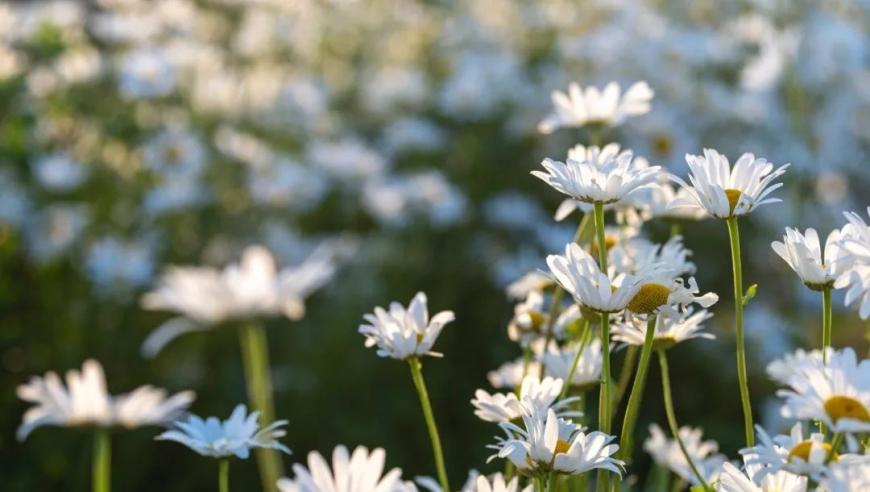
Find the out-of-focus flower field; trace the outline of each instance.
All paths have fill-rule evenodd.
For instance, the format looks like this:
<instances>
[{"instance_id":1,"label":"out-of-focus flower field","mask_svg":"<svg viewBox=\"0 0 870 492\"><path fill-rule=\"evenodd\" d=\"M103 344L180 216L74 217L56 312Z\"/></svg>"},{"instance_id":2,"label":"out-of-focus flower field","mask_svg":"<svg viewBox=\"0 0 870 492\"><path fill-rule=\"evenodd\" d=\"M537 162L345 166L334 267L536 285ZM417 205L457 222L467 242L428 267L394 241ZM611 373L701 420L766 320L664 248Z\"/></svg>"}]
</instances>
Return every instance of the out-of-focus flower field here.
<instances>
[{"instance_id":1,"label":"out-of-focus flower field","mask_svg":"<svg viewBox=\"0 0 870 492\"><path fill-rule=\"evenodd\" d=\"M457 319L445 327L434 349L445 357L426 359L426 379L453 484L462 484L468 470L500 471L503 460L485 464L495 427L475 417L470 402L477 388L490 388L486 374L523 353L506 335L515 308L504 288L531 270L547 271L546 254L562 253L575 234L576 220L553 220L561 198L531 174L547 156L562 161L567 149L588 136L581 128L542 134L538 126L552 110L551 92L577 82L584 86L645 81L656 92L649 111L612 129L607 138L679 176L687 176L685 156L712 147L732 157L748 151L778 164L792 163L777 194L783 203L762 207L742 220L744 283L758 285L758 295L746 308L749 384L756 421L770 431L784 430L767 363L799 347L819 347L822 297L803 286L770 246L787 226L827 231L844 225L843 210L864 213L870 199L870 3L865 1L711 0L638 1L488 0L431 2L408 0L95 0L0 3L0 485L6 491L88 490L91 482L91 432L73 429L37 429L22 443L15 436L28 405L15 392L34 375L79 368L89 358L100 360L113 395L144 385L197 392L192 413L225 417L247 396L237 330L222 326L180 336L157 352L142 343L173 315L148 308L143 297L172 265L224 267L254 244L266 246L281 267L324 258L335 273L291 315L265 318L277 419L287 419L285 475L313 449L329 456L337 443L385 448L387 467L402 467L404 479L436 474L418 400L404 364L375 357L357 331L365 313L425 290L432 314L450 308ZM735 359L728 232L719 221L698 221L681 228L701 287L722 297L708 326L717 339L674 347L669 358L681 423L700 427L731 458L744 446ZM215 466L184 447L154 440L155 428L141 428L113 435L112 480L116 491L214 490ZM834 345L867 353L867 325L834 289ZM651 370L637 429L665 420L657 370ZM233 461L234 490L260 490L256 461ZM668 240L668 225L653 222L644 229L655 242ZM631 470L640 474L651 466L646 455Z\"/></svg>"}]
</instances>

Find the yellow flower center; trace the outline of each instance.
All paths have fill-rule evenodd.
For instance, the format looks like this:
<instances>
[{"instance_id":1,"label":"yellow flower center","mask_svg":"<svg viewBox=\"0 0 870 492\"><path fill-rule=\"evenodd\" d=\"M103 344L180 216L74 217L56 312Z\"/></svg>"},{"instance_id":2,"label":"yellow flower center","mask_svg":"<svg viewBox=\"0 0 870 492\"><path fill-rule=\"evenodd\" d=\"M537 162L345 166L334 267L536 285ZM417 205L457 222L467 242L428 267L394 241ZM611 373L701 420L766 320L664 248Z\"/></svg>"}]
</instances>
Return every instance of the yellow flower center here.
<instances>
[{"instance_id":1,"label":"yellow flower center","mask_svg":"<svg viewBox=\"0 0 870 492\"><path fill-rule=\"evenodd\" d=\"M649 314L655 311L659 307L667 303L668 298L671 292L669 288L659 283L647 283L642 286L632 299L628 302L628 308L633 312L640 314Z\"/></svg>"},{"instance_id":2,"label":"yellow flower center","mask_svg":"<svg viewBox=\"0 0 870 492\"><path fill-rule=\"evenodd\" d=\"M851 397L845 396L833 396L824 401L824 409L833 422L835 423L842 418L846 418L856 420L863 422L870 422L870 414L861 402Z\"/></svg>"},{"instance_id":3,"label":"yellow flower center","mask_svg":"<svg viewBox=\"0 0 870 492\"><path fill-rule=\"evenodd\" d=\"M617 244L618 244L619 240L617 236L611 235L605 235L605 249L608 251ZM591 242L590 249L590 253L593 257L597 258L598 254L598 244L597 240Z\"/></svg>"},{"instance_id":4,"label":"yellow flower center","mask_svg":"<svg viewBox=\"0 0 870 492\"><path fill-rule=\"evenodd\" d=\"M675 337L669 335L667 336L655 336L653 343L653 350L664 350L668 349L677 343L677 341Z\"/></svg>"},{"instance_id":5,"label":"yellow flower center","mask_svg":"<svg viewBox=\"0 0 870 492\"><path fill-rule=\"evenodd\" d=\"M544 322L545 318L544 314L537 311L529 311L525 313L525 316L521 316L520 322L523 326L523 328L527 329L536 330L542 326Z\"/></svg>"},{"instance_id":6,"label":"yellow flower center","mask_svg":"<svg viewBox=\"0 0 870 492\"><path fill-rule=\"evenodd\" d=\"M418 332L416 335L416 343L419 345L422 341L424 337L424 333L422 332Z\"/></svg>"},{"instance_id":7,"label":"yellow flower center","mask_svg":"<svg viewBox=\"0 0 870 492\"><path fill-rule=\"evenodd\" d=\"M724 191L727 197L729 204L729 211L732 215L738 203L742 193L740 190L734 189L725 189Z\"/></svg>"},{"instance_id":8,"label":"yellow flower center","mask_svg":"<svg viewBox=\"0 0 870 492\"><path fill-rule=\"evenodd\" d=\"M664 134L658 134L652 137L652 147L655 152L659 155L666 156L670 155L673 146L672 141L668 135Z\"/></svg>"},{"instance_id":9,"label":"yellow flower center","mask_svg":"<svg viewBox=\"0 0 870 492\"><path fill-rule=\"evenodd\" d=\"M813 448L814 442L810 440L805 440L794 446L790 451L788 455L788 461L792 461L793 458L800 458L805 462L809 462L810 453ZM825 450L825 456L831 455L832 460L837 460L837 453L831 454L832 448L830 444L826 443L817 443L815 444Z\"/></svg>"},{"instance_id":10,"label":"yellow flower center","mask_svg":"<svg viewBox=\"0 0 870 492\"><path fill-rule=\"evenodd\" d=\"M570 444L566 441L560 438L557 442L555 447L554 454L565 453L569 450L570 446Z\"/></svg>"}]
</instances>

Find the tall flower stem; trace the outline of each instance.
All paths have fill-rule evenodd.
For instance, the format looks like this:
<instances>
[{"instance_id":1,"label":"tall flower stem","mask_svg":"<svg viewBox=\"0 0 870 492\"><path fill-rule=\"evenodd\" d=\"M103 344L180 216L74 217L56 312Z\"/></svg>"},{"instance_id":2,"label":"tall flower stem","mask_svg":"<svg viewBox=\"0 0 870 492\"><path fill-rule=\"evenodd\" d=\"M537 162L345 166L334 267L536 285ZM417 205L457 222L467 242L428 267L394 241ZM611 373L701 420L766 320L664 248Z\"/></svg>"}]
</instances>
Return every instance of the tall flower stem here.
<instances>
[{"instance_id":1,"label":"tall flower stem","mask_svg":"<svg viewBox=\"0 0 870 492\"><path fill-rule=\"evenodd\" d=\"M556 490L556 483L558 475L556 472L555 472L550 471L549 475L546 488L546 492L555 492Z\"/></svg>"},{"instance_id":2,"label":"tall flower stem","mask_svg":"<svg viewBox=\"0 0 870 492\"><path fill-rule=\"evenodd\" d=\"M661 349L657 351L661 370L663 397L668 423L672 434L693 473L705 491L711 491L710 487L698 470L695 464L692 460L679 434L679 429L674 412L667 358L664 350Z\"/></svg>"},{"instance_id":3,"label":"tall flower stem","mask_svg":"<svg viewBox=\"0 0 870 492\"><path fill-rule=\"evenodd\" d=\"M253 409L260 412L261 421L267 424L275 421L275 415L270 368L268 354L268 344L265 330L260 322L252 321L242 326L239 331L241 349L249 403ZM277 451L266 449L257 449L256 454L262 485L264 491L275 491L277 482L283 474L283 466Z\"/></svg>"},{"instance_id":4,"label":"tall flower stem","mask_svg":"<svg viewBox=\"0 0 870 492\"><path fill-rule=\"evenodd\" d=\"M823 363L827 363L827 348L832 346L832 310L831 287L827 287L822 291L823 297L823 319L822 342Z\"/></svg>"},{"instance_id":5,"label":"tall flower stem","mask_svg":"<svg viewBox=\"0 0 870 492\"><path fill-rule=\"evenodd\" d=\"M587 335L589 328L589 321L585 320L582 321L583 327L581 333L580 341L578 344L576 353L568 372L560 394L559 399L564 398L567 394L570 387L571 386L576 369L580 359L589 339Z\"/></svg>"},{"instance_id":6,"label":"tall flower stem","mask_svg":"<svg viewBox=\"0 0 870 492\"><path fill-rule=\"evenodd\" d=\"M640 359L628 401L620 436L620 448L621 458L626 461L630 461L633 449L633 436L644 392L646 378L653 347L656 319L656 315L650 315L648 320L644 343L641 350Z\"/></svg>"},{"instance_id":7,"label":"tall flower stem","mask_svg":"<svg viewBox=\"0 0 870 492\"><path fill-rule=\"evenodd\" d=\"M219 492L229 492L229 458L224 458L219 461L218 478L218 484Z\"/></svg>"},{"instance_id":8,"label":"tall flower stem","mask_svg":"<svg viewBox=\"0 0 870 492\"><path fill-rule=\"evenodd\" d=\"M443 491L450 491L442 449L441 443L436 423L434 417L426 386L422 374L422 363L418 358L414 357L408 359L412 378L418 394L432 445L433 453L439 482Z\"/></svg>"},{"instance_id":9,"label":"tall flower stem","mask_svg":"<svg viewBox=\"0 0 870 492\"><path fill-rule=\"evenodd\" d=\"M736 215L727 219L731 250L734 286L735 324L737 367L741 401L744 418L745 439L748 447L754 446L753 420L748 385L746 363L744 327L744 303L739 229Z\"/></svg>"},{"instance_id":10,"label":"tall flower stem","mask_svg":"<svg viewBox=\"0 0 870 492\"><path fill-rule=\"evenodd\" d=\"M614 408L618 408L627 390L629 381L637 363L638 347L634 345L630 345L626 349L621 368L619 378L617 382L615 399L613 404Z\"/></svg>"},{"instance_id":11,"label":"tall flower stem","mask_svg":"<svg viewBox=\"0 0 870 492\"><path fill-rule=\"evenodd\" d=\"M598 414L600 431L609 434L611 429L612 381L611 376L609 340L610 342L609 313L601 313L602 379L600 385L599 410ZM594 202L594 220L595 224L600 268L606 275L607 269L607 253L604 225L604 215L603 202ZM609 474L604 471L599 471L596 489L600 491L609 490Z\"/></svg>"},{"instance_id":12,"label":"tall flower stem","mask_svg":"<svg viewBox=\"0 0 870 492\"><path fill-rule=\"evenodd\" d=\"M94 440L92 468L92 492L109 492L111 488L111 437L108 429L98 428L95 433Z\"/></svg>"}]
</instances>

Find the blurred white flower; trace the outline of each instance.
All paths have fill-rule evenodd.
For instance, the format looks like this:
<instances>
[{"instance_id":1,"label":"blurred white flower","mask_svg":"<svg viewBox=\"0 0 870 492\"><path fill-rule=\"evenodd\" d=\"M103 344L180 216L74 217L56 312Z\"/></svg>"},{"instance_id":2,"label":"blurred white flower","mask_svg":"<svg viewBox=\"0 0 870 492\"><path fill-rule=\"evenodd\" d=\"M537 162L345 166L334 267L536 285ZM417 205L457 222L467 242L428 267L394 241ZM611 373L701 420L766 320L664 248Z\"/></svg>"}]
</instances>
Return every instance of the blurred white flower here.
<instances>
[{"instance_id":1,"label":"blurred white flower","mask_svg":"<svg viewBox=\"0 0 870 492\"><path fill-rule=\"evenodd\" d=\"M407 308L396 302L391 303L388 311L380 307L375 307L374 313L363 316L368 324L360 324L358 332L366 337L365 347L378 346L377 354L381 357L403 359L428 355L438 357L442 355L431 350L441 331L446 324L455 320L453 311L442 311L429 318L426 295L420 291L414 297Z\"/></svg>"},{"instance_id":2,"label":"blurred white flower","mask_svg":"<svg viewBox=\"0 0 870 492\"><path fill-rule=\"evenodd\" d=\"M701 208L714 217L724 219L734 216L746 215L760 205L779 202L781 199L765 198L771 193L781 187L782 183L773 183L774 180L784 174L789 164L785 164L774 170L773 164L762 158L757 158L751 153L743 153L732 169L727 158L713 149L704 149L704 156L686 154L686 161L690 169L690 185L680 178L674 175L670 177L688 191L689 196L676 198L668 207L675 208L685 207L694 209Z\"/></svg>"},{"instance_id":3,"label":"blurred white flower","mask_svg":"<svg viewBox=\"0 0 870 492\"><path fill-rule=\"evenodd\" d=\"M320 167L329 175L337 179L347 181L360 180L378 176L387 170L388 164L384 157L357 139L349 137L334 141L316 140L309 144L307 151L307 160Z\"/></svg>"},{"instance_id":4,"label":"blurred white flower","mask_svg":"<svg viewBox=\"0 0 870 492\"><path fill-rule=\"evenodd\" d=\"M201 455L218 458L235 457L247 460L251 449L260 448L278 450L290 455L290 450L277 440L286 434L285 430L280 428L288 423L284 420L279 420L262 427L258 424L259 412L255 411L248 415L246 405L238 404L229 418L222 421L216 417L201 418L191 414L186 421L175 421L173 429L161 433L154 439L161 440L174 441L184 445Z\"/></svg>"},{"instance_id":5,"label":"blurred white flower","mask_svg":"<svg viewBox=\"0 0 870 492\"><path fill-rule=\"evenodd\" d=\"M247 186L253 200L257 203L278 207L287 207L296 212L304 212L309 211L319 206L326 194L329 188L327 180L323 173L315 169L303 165L287 157L281 157L265 165L257 166L251 166L248 171Z\"/></svg>"},{"instance_id":6,"label":"blurred white flower","mask_svg":"<svg viewBox=\"0 0 870 492\"><path fill-rule=\"evenodd\" d=\"M530 484L520 490L519 480L520 476L513 476L507 483L504 476L501 472L497 472L489 478L484 476L478 476L475 481L471 484L473 486L467 488L463 487L463 492L532 492L534 486Z\"/></svg>"},{"instance_id":7,"label":"blurred white flower","mask_svg":"<svg viewBox=\"0 0 870 492\"><path fill-rule=\"evenodd\" d=\"M142 157L145 165L153 171L176 181L181 176L190 177L199 175L206 163L207 156L206 149L200 137L191 131L183 128L171 128L162 131L151 138L142 148Z\"/></svg>"},{"instance_id":8,"label":"blurred white flower","mask_svg":"<svg viewBox=\"0 0 870 492\"><path fill-rule=\"evenodd\" d=\"M822 351L817 349L808 351L799 348L794 353L787 353L780 358L773 360L767 365L766 370L769 377L774 381L783 386L788 385L792 378L796 375L800 374L801 368L804 364L817 364L822 362Z\"/></svg>"},{"instance_id":9,"label":"blurred white flower","mask_svg":"<svg viewBox=\"0 0 870 492\"><path fill-rule=\"evenodd\" d=\"M581 417L582 412L571 410L570 405L578 399L575 397L567 398L557 401L563 387L563 380L551 377L538 378L534 373L524 377L520 389L518 398L517 393L497 393L491 394L481 389L476 390L475 398L470 401L475 408L475 415L486 422L509 422L520 417L523 411L522 403L543 409L552 408L559 417Z\"/></svg>"},{"instance_id":10,"label":"blurred white flower","mask_svg":"<svg viewBox=\"0 0 870 492\"><path fill-rule=\"evenodd\" d=\"M752 471L748 468L746 474L729 462L725 462L716 488L716 492L807 492L807 478L784 471L769 475L759 480L754 480L752 475L746 475Z\"/></svg>"},{"instance_id":11,"label":"blurred white flower","mask_svg":"<svg viewBox=\"0 0 870 492\"><path fill-rule=\"evenodd\" d=\"M155 268L155 264L153 247L146 241L127 241L111 236L106 236L96 241L89 246L85 263L87 271L92 281L102 289L111 289L121 286L140 286L146 284L152 279Z\"/></svg>"},{"instance_id":12,"label":"blurred white flower","mask_svg":"<svg viewBox=\"0 0 870 492\"><path fill-rule=\"evenodd\" d=\"M376 448L371 451L360 445L350 455L346 446L338 445L333 452L331 468L322 455L315 451L308 453L308 467L298 463L293 465L295 479L283 478L276 483L280 492L416 492L416 487L411 483L401 481L401 469L393 468L384 475L385 451L381 448Z\"/></svg>"},{"instance_id":13,"label":"blurred white flower","mask_svg":"<svg viewBox=\"0 0 870 492\"><path fill-rule=\"evenodd\" d=\"M859 316L863 319L870 317L870 228L858 214L853 212L848 212L844 214L849 222L841 231L841 255L839 260L842 264L843 272L834 285L835 289L847 287L845 299L846 306L854 303L858 306ZM870 207L868 207L868 215L870 215Z\"/></svg>"},{"instance_id":14,"label":"blurred white flower","mask_svg":"<svg viewBox=\"0 0 870 492\"><path fill-rule=\"evenodd\" d=\"M552 92L551 97L554 107L554 112L543 120L538 127L541 133L547 134L564 127L580 127L591 124L614 126L619 125L629 117L649 113L654 92L645 81L633 83L623 95L618 83L610 82L601 90L593 86L582 88L576 83L571 83L567 93L556 91Z\"/></svg>"},{"instance_id":15,"label":"blurred white flower","mask_svg":"<svg viewBox=\"0 0 870 492\"><path fill-rule=\"evenodd\" d=\"M667 437L659 426L652 423L649 428L650 436L644 443L644 450L651 455L656 464L669 470L693 485L699 485L698 480L685 456L682 452L676 440ZM718 453L718 444L713 440L702 441L703 433L702 429L684 426L679 429L680 439L683 443L692 462L708 483L714 482L720 473L722 464L727 461L726 457Z\"/></svg>"},{"instance_id":16,"label":"blurred white flower","mask_svg":"<svg viewBox=\"0 0 870 492\"><path fill-rule=\"evenodd\" d=\"M525 299L532 291L539 291L553 284L552 278L541 272L535 270L527 273L507 286L506 291L509 298L513 300Z\"/></svg>"},{"instance_id":17,"label":"blurred white flower","mask_svg":"<svg viewBox=\"0 0 870 492\"><path fill-rule=\"evenodd\" d=\"M654 347L664 349L684 341L696 338L715 339L715 335L701 331L705 328L701 324L714 316L709 311L702 310L695 312L689 309L675 313L663 312L656 317L654 339ZM611 330L613 340L625 343L629 345L643 346L647 330L647 320L634 316L626 316L624 319L613 324Z\"/></svg>"},{"instance_id":18,"label":"blurred white flower","mask_svg":"<svg viewBox=\"0 0 870 492\"><path fill-rule=\"evenodd\" d=\"M843 456L838 460L830 464L829 471L820 483L819 491L830 492L862 492L870 489L870 455L852 455L850 456Z\"/></svg>"},{"instance_id":19,"label":"blurred white flower","mask_svg":"<svg viewBox=\"0 0 870 492\"><path fill-rule=\"evenodd\" d=\"M487 373L487 379L492 387L499 389L514 389L521 383L522 379L525 374L539 374L541 369L541 363L533 360L525 360L519 357L518 359L504 363L496 369Z\"/></svg>"},{"instance_id":20,"label":"blurred white flower","mask_svg":"<svg viewBox=\"0 0 870 492\"><path fill-rule=\"evenodd\" d=\"M243 252L241 262L228 265L222 271L211 267L172 267L163 274L157 288L142 297L142 305L145 309L177 312L183 316L170 319L152 332L143 344L142 351L147 356L154 356L168 343L183 333L207 329L211 325L230 320L242 320L264 316L283 315L292 320L302 319L305 311L304 298L331 280L335 270L335 264L326 248L318 248L302 264L277 270L272 254L263 246L250 246Z\"/></svg>"},{"instance_id":21,"label":"blurred white flower","mask_svg":"<svg viewBox=\"0 0 870 492\"><path fill-rule=\"evenodd\" d=\"M175 89L177 74L165 52L158 49L142 48L128 53L120 60L119 75L119 92L128 99L153 99L167 95Z\"/></svg>"},{"instance_id":22,"label":"blurred white flower","mask_svg":"<svg viewBox=\"0 0 870 492\"><path fill-rule=\"evenodd\" d=\"M80 204L64 203L55 203L40 210L35 216L25 223L25 232L30 256L39 262L51 261L71 248L79 239L88 224L89 215L85 206Z\"/></svg>"},{"instance_id":23,"label":"blurred white flower","mask_svg":"<svg viewBox=\"0 0 870 492\"><path fill-rule=\"evenodd\" d=\"M783 417L804 420L814 419L822 421L833 432L842 432L857 433L870 431L870 360L865 359L858 362L853 348L847 347L839 352L828 348L827 364L813 359L807 359L796 367L793 375L787 383L788 389L781 389L776 394L786 400L782 408Z\"/></svg>"},{"instance_id":24,"label":"blurred white flower","mask_svg":"<svg viewBox=\"0 0 870 492\"><path fill-rule=\"evenodd\" d=\"M587 388L598 383L600 379L603 361L601 350L601 342L599 338L595 338L582 346L582 351L569 384L576 387ZM554 342L539 359L546 369L546 373L561 379L566 380L576 357L577 350L581 348L579 344L559 348Z\"/></svg>"},{"instance_id":25,"label":"blurred white flower","mask_svg":"<svg viewBox=\"0 0 870 492\"><path fill-rule=\"evenodd\" d=\"M824 249L821 248L819 237L815 229L808 228L803 235L798 229L786 228L786 233L782 242L776 241L771 243L772 248L797 274L805 285L814 290L820 290L833 287L834 282L840 275L846 265L840 259L840 230L833 229L826 239Z\"/></svg>"},{"instance_id":26,"label":"blurred white flower","mask_svg":"<svg viewBox=\"0 0 870 492\"><path fill-rule=\"evenodd\" d=\"M129 393L113 396L107 392L106 381L102 366L97 361L88 359L83 363L81 372L72 369L66 373L66 386L55 372L49 372L43 377L32 377L29 382L17 388L18 398L35 405L25 412L22 423L17 432L18 439L23 440L36 428L44 426L93 426L106 427L119 426L127 428L166 424L179 416L193 402L195 395L190 391L177 393L167 398L165 390L146 385L140 387Z\"/></svg>"},{"instance_id":27,"label":"blurred white flower","mask_svg":"<svg viewBox=\"0 0 870 492\"><path fill-rule=\"evenodd\" d=\"M76 188L88 177L88 169L81 163L65 153L56 153L42 156L31 162L34 175L42 186L49 190L56 191L68 191Z\"/></svg>"}]
</instances>

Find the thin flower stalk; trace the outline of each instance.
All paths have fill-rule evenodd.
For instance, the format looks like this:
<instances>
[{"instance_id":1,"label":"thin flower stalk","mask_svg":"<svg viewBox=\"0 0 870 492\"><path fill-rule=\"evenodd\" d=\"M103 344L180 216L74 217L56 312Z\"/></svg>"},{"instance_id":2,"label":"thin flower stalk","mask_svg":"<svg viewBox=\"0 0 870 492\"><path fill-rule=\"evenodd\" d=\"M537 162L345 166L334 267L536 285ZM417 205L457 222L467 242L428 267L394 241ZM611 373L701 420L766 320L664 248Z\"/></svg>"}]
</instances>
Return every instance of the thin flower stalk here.
<instances>
[{"instance_id":1,"label":"thin flower stalk","mask_svg":"<svg viewBox=\"0 0 870 492\"><path fill-rule=\"evenodd\" d=\"M270 368L268 354L268 345L266 333L263 327L259 322L251 321L242 326L239 333L249 404L252 409L260 412L261 419L265 422L274 422L275 416ZM256 454L263 490L268 491L276 490L276 483L284 475L282 462L277 452L270 449L257 449Z\"/></svg>"},{"instance_id":2,"label":"thin flower stalk","mask_svg":"<svg viewBox=\"0 0 870 492\"><path fill-rule=\"evenodd\" d=\"M638 352L638 347L630 344L626 349L616 387L616 395L613 404L614 408L618 408L627 390L629 381L631 380L631 376L634 372L635 366L637 362Z\"/></svg>"},{"instance_id":3,"label":"thin flower stalk","mask_svg":"<svg viewBox=\"0 0 870 492\"><path fill-rule=\"evenodd\" d=\"M92 492L109 492L111 489L111 437L108 429L102 428L97 428L94 438L94 442L92 468Z\"/></svg>"},{"instance_id":4,"label":"thin flower stalk","mask_svg":"<svg viewBox=\"0 0 870 492\"><path fill-rule=\"evenodd\" d=\"M589 321L584 319L582 323L580 342L578 345L576 353L569 370L559 397L559 399L565 398L570 387L579 361L584 350L591 339L588 335L590 330L590 325Z\"/></svg>"},{"instance_id":5,"label":"thin flower stalk","mask_svg":"<svg viewBox=\"0 0 870 492\"><path fill-rule=\"evenodd\" d=\"M647 323L647 328L631 392L628 401L622 427L620 445L621 459L628 462L631 458L634 444L633 436L643 396L649 364L653 348L656 320L656 315L651 315Z\"/></svg>"},{"instance_id":6,"label":"thin flower stalk","mask_svg":"<svg viewBox=\"0 0 870 492\"><path fill-rule=\"evenodd\" d=\"M447 491L451 490L449 485L440 438L424 379L422 373L422 364L418 357L410 357L408 361L413 381L418 394L429 434L432 446L438 479L441 486L442 490Z\"/></svg>"},{"instance_id":7,"label":"thin flower stalk","mask_svg":"<svg viewBox=\"0 0 870 492\"><path fill-rule=\"evenodd\" d=\"M611 429L612 382L611 378L610 355L609 313L601 313L601 326L602 370L599 397L599 405L598 418L600 431L609 434ZM594 202L594 216L599 258L599 265L602 272L607 272L607 251L605 235L603 202ZM597 478L596 490L601 491L608 490L610 481L608 474L603 471L599 471Z\"/></svg>"},{"instance_id":8,"label":"thin flower stalk","mask_svg":"<svg viewBox=\"0 0 870 492\"><path fill-rule=\"evenodd\" d=\"M832 289L829 286L822 291L823 299L823 322L822 345L822 352L823 362L827 363L827 348L832 346L832 298L831 300Z\"/></svg>"},{"instance_id":9,"label":"thin flower stalk","mask_svg":"<svg viewBox=\"0 0 870 492\"><path fill-rule=\"evenodd\" d=\"M658 356L661 372L663 396L668 423L673 436L691 469L693 473L705 491L710 491L712 490L704 478L700 473L688 452L679 434L679 427L676 420L673 404L668 365L665 350L659 348Z\"/></svg>"},{"instance_id":10,"label":"thin flower stalk","mask_svg":"<svg viewBox=\"0 0 870 492\"><path fill-rule=\"evenodd\" d=\"M219 492L229 492L229 458L224 458L219 461L218 478L218 486Z\"/></svg>"},{"instance_id":11,"label":"thin flower stalk","mask_svg":"<svg viewBox=\"0 0 870 492\"><path fill-rule=\"evenodd\" d=\"M748 447L754 446L753 420L748 385L745 348L744 319L744 301L739 229L736 215L728 218L726 222L728 227L732 260L734 289L736 348L737 367L741 401L744 418L745 439Z\"/></svg>"}]
</instances>

